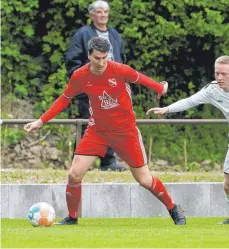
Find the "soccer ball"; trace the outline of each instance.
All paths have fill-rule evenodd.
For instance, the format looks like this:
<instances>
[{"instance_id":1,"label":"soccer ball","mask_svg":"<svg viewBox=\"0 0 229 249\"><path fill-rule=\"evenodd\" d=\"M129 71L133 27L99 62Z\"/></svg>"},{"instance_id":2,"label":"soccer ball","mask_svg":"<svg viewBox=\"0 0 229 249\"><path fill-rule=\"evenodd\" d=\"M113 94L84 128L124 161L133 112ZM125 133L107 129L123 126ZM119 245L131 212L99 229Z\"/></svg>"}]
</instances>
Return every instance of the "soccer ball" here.
<instances>
[{"instance_id":1,"label":"soccer ball","mask_svg":"<svg viewBox=\"0 0 229 249\"><path fill-rule=\"evenodd\" d=\"M29 211L28 212L28 218L31 224L36 227L39 226L46 226L46 227L50 226L54 223L55 217L55 211L53 207L49 204L45 202L39 202L30 207Z\"/></svg>"}]
</instances>

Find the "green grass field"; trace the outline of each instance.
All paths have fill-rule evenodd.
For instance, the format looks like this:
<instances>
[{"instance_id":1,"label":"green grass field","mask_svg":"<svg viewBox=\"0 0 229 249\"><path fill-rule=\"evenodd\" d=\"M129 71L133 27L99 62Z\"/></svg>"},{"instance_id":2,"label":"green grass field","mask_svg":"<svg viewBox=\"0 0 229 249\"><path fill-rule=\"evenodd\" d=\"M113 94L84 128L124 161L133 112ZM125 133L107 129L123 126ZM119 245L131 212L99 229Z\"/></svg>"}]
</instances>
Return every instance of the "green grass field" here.
<instances>
[{"instance_id":1,"label":"green grass field","mask_svg":"<svg viewBox=\"0 0 229 249\"><path fill-rule=\"evenodd\" d=\"M105 219L80 218L78 226L66 226L38 227L32 227L28 221L24 219L2 219L2 248L91 248L229 248L229 225L217 225L223 218L188 218L186 226L175 226L170 218L135 218Z\"/></svg>"}]
</instances>

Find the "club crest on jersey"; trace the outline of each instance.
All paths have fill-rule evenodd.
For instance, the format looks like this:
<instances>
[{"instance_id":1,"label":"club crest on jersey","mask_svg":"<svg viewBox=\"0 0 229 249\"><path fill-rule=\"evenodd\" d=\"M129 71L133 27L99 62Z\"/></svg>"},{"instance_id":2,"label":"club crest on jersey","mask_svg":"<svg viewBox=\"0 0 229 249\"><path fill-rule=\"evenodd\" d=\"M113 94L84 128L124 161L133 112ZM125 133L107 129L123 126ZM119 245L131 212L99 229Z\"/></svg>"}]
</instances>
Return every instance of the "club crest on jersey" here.
<instances>
[{"instance_id":1,"label":"club crest on jersey","mask_svg":"<svg viewBox=\"0 0 229 249\"><path fill-rule=\"evenodd\" d=\"M113 99L110 95L105 92L107 91L104 91L102 96L98 96L99 98L100 101L101 99L101 108L104 109L110 109L115 107L119 105L118 101Z\"/></svg>"},{"instance_id":2,"label":"club crest on jersey","mask_svg":"<svg viewBox=\"0 0 229 249\"><path fill-rule=\"evenodd\" d=\"M115 78L110 78L112 79L108 79L109 85L112 87L116 87L117 85L117 83Z\"/></svg>"}]
</instances>

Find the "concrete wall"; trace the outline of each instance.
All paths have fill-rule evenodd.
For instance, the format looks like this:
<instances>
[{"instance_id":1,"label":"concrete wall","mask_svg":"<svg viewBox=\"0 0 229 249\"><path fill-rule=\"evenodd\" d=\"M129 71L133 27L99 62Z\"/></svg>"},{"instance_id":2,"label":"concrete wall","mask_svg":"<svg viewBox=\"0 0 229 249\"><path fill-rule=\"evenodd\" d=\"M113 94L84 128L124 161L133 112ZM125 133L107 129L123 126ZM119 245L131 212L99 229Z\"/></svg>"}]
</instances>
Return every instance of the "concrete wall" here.
<instances>
[{"instance_id":1,"label":"concrete wall","mask_svg":"<svg viewBox=\"0 0 229 249\"><path fill-rule=\"evenodd\" d=\"M137 217L168 216L168 212L160 202L148 191L136 184L120 184L106 183L104 184L83 184L82 193L82 217ZM1 187L1 218L23 218L27 217L27 213L30 206L37 202L44 201L52 205L56 211L57 217L65 217L67 213L65 198L65 184L59 184L25 185L3 184ZM165 185L167 189L177 204L180 204L186 215L190 217L194 216L201 217L217 217L229 215L229 208L225 200L222 183L170 183Z\"/></svg>"}]
</instances>

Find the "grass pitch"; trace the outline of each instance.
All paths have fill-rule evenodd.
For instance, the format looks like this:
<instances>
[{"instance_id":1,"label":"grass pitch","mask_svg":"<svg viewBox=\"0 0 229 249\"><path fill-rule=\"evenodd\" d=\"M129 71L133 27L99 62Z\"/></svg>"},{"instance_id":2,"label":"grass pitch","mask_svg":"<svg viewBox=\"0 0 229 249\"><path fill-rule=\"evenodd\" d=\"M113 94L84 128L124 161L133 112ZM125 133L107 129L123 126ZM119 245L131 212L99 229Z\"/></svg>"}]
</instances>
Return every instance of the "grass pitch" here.
<instances>
[{"instance_id":1,"label":"grass pitch","mask_svg":"<svg viewBox=\"0 0 229 249\"><path fill-rule=\"evenodd\" d=\"M66 226L38 227L33 227L26 219L2 219L2 248L91 248L229 248L229 225L217 225L223 218L187 218L187 226L175 226L170 218L133 218L105 219L80 218L78 226Z\"/></svg>"}]
</instances>

